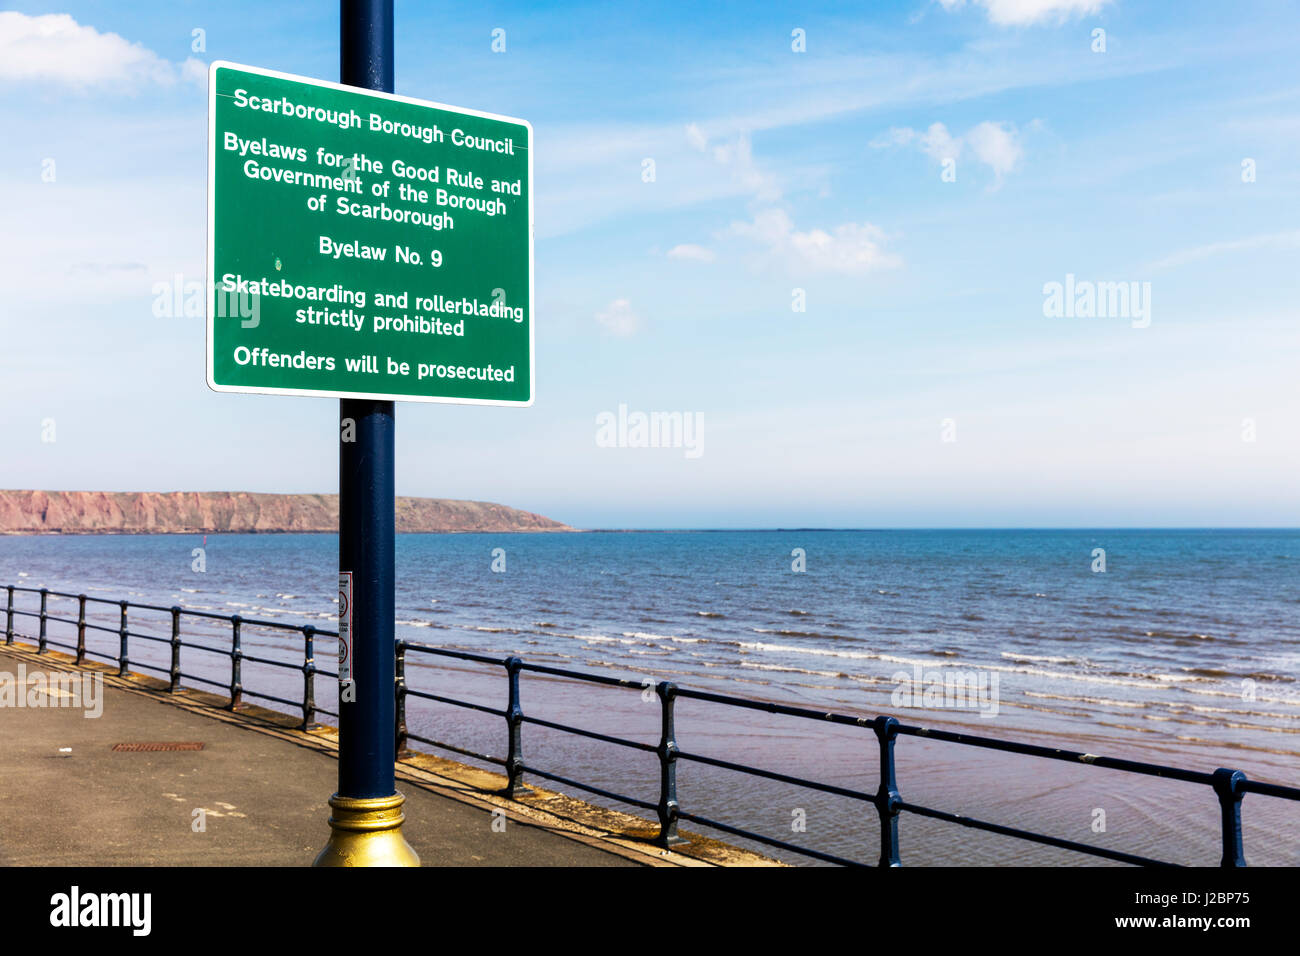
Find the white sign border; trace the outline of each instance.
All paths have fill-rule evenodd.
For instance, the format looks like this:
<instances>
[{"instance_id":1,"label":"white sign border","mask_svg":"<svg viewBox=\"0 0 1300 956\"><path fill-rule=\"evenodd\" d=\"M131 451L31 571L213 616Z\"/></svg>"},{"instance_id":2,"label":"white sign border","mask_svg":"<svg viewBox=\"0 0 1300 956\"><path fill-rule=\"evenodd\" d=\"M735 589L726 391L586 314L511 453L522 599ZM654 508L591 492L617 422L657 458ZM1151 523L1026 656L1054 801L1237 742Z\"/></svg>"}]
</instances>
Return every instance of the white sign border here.
<instances>
[{"instance_id":1,"label":"white sign border","mask_svg":"<svg viewBox=\"0 0 1300 956\"><path fill-rule=\"evenodd\" d=\"M534 404L536 391L535 371L534 252L535 224L534 211L533 126L527 120L393 94L220 60L210 63L208 75L208 145L206 289L206 382L213 392L243 394L288 395L305 397L344 398L447 404L527 407ZM454 113L507 122L523 126L527 131L528 172L529 334L529 395L526 401L513 400L420 396L327 390L218 385L214 380L215 258L215 177L217 152L215 138L216 72L223 68L374 97L378 99L434 108Z\"/></svg>"}]
</instances>

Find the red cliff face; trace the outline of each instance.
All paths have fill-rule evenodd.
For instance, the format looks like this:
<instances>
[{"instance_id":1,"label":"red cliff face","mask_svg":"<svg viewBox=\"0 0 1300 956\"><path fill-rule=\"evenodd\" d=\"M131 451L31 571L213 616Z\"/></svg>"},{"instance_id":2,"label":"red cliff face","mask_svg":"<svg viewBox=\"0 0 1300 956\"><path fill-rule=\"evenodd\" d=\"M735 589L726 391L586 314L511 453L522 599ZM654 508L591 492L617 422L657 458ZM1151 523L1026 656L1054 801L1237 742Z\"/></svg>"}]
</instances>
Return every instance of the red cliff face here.
<instances>
[{"instance_id":1,"label":"red cliff face","mask_svg":"<svg viewBox=\"0 0 1300 956\"><path fill-rule=\"evenodd\" d=\"M161 493L0 491L0 534L81 533L337 532L339 504L337 495L300 495L235 492L177 492ZM399 497L396 503L397 532L482 532L573 531L571 527L539 515L492 503L438 499Z\"/></svg>"}]
</instances>

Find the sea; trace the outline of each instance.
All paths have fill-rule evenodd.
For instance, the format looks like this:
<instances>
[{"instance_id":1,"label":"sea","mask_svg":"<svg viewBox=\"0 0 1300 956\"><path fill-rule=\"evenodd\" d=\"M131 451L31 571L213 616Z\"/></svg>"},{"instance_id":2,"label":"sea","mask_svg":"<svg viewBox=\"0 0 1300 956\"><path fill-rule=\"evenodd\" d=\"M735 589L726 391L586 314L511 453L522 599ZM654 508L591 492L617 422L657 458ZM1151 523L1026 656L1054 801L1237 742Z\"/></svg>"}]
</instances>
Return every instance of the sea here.
<instances>
[{"instance_id":1,"label":"sea","mask_svg":"<svg viewBox=\"0 0 1300 956\"><path fill-rule=\"evenodd\" d=\"M398 535L396 550L396 634L407 641L631 680L633 687L607 687L524 673L520 698L526 715L654 745L659 738L659 700L644 688L664 679L686 688L863 717L894 714L902 723L1207 771L1229 766L1259 780L1300 786L1300 530L790 530ZM1209 787L905 735L896 742L898 788L907 802L1094 846L1184 863L1216 865L1220 854L1218 804ZM0 536L0 582L332 629L337 615L337 540L332 534ZM681 751L872 794L879 785L878 744L871 729L679 699L675 727ZM871 803L684 759L677 762L681 810L835 856L876 863L880 826ZM527 765L654 804L660 785L655 755L527 723L522 741ZM905 812L899 822L903 865L1095 865L1095 857ZM507 692L504 668L410 652L406 682L411 689L502 709ZM481 754L505 755L506 725L501 717L411 697L407 717L411 732ZM1251 864L1300 865L1300 803L1252 793L1243 802L1247 859ZM301 673L249 662L242 675L249 702L291 710L252 693L301 699ZM245 626L244 654L301 664L298 636ZM221 654L186 650L182 669L218 684L228 683L229 661ZM682 827L750 846L793 864L816 864L799 854L688 823ZM186 618L186 635L228 647L228 626ZM167 646L133 639L131 659L166 669ZM130 629L168 636L169 616L139 612ZM627 811L628 805L534 777L532 782ZM102 656L117 652L117 634L93 631L88 644ZM334 710L336 682L317 676L316 699ZM117 630L117 607L92 605L92 620ZM317 639L319 666L331 668L336 642ZM50 614L75 617L75 602L51 601ZM50 638L67 643L73 630L51 623ZM32 634L32 619L18 618L18 631Z\"/></svg>"}]
</instances>

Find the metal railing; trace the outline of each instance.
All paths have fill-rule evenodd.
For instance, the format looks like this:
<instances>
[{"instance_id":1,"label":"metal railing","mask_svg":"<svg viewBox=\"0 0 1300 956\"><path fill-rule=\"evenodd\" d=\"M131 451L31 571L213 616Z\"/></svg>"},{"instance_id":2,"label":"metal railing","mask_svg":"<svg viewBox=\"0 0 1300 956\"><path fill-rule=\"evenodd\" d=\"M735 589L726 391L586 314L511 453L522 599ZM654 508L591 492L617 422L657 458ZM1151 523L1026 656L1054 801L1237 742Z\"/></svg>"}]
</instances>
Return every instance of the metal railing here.
<instances>
[{"instance_id":1,"label":"metal railing","mask_svg":"<svg viewBox=\"0 0 1300 956\"><path fill-rule=\"evenodd\" d=\"M282 704L301 710L300 729L309 728L318 714L339 715L315 703L314 680L315 674L337 678L337 673L316 667L313 648L317 637L337 640L337 631L211 612L94 597L50 590L7 585L5 644L13 644L15 636L35 638L39 654L52 647L73 651L78 665L91 656L117 663L119 676L125 676L132 666L167 676L171 693L178 691L182 678L225 690L229 699L227 709L236 710L247 696ZM242 646L242 629L246 627L266 628L300 635L303 641L303 659L300 665L244 653ZM303 697L298 701L246 688L243 684L243 663L247 661L300 672L303 677ZM224 682L181 670L182 647L230 659L230 679ZM228 649L183 640L181 626L184 617L219 622L230 625ZM128 623L128 610L161 612L170 615L170 637L130 630ZM130 642L132 638L171 646L170 667L130 659ZM87 630L115 634L120 639L116 656L86 648ZM119 608L119 622L116 628L86 620L87 604ZM76 625L76 644L53 640L48 634L48 622ZM78 602L77 618L62 617L49 613L49 598L74 600ZM27 593L40 595L39 611L15 608L14 593ZM38 635L19 634L14 627L14 616L39 619Z\"/></svg>"},{"instance_id":2,"label":"metal railing","mask_svg":"<svg viewBox=\"0 0 1300 956\"><path fill-rule=\"evenodd\" d=\"M669 682L619 678L526 662L516 656L500 658L398 639L395 643L396 685L395 752L401 756L410 740L503 767L508 781L503 793L514 799L526 790L522 778L525 773L656 814L660 828L653 842L668 848L679 843L678 822L685 821L820 861L856 867L865 863L788 842L681 809L677 792L676 767L683 760L858 801L874 806L879 824L879 866L901 866L898 829L900 814L905 813L1132 865L1166 867L1177 864L981 820L903 800L896 777L895 746L898 737L914 737L1209 786L1219 799L1222 867L1245 867L1240 804L1247 792L1300 802L1300 788L1249 780L1243 771L1225 768L1204 772L905 724L893 716L859 717L690 689ZM316 714L339 715L314 703L313 676L337 677L337 673L315 667L314 638L337 638L337 631L212 613L7 585L5 643L27 636L14 631L14 616L39 618L38 654L51 646L74 650L79 664L93 654L116 662L123 676L131 665L168 674L172 693L183 678L226 689L232 711L247 695L301 709L303 730L311 725ZM677 745L675 702L680 698L873 731L879 754L878 787L872 793L685 751ZM519 688L522 672L642 691L653 688L661 706L659 742L650 744L531 716L523 712ZM521 730L525 723L657 756L660 784L656 802L596 787L524 762ZM509 690L504 710L407 687L406 662L411 653L503 667ZM481 753L409 731L406 718L407 700L411 697L502 717L507 725L507 750L504 758ZM241 627L254 626L299 633L304 641L302 665L247 655L241 649ZM303 673L303 699L297 702L242 686L241 662L252 661ZM182 647L230 657L230 679L224 683L180 670ZM229 650L183 641L180 621L186 616L229 623ZM128 609L171 613L171 637L134 632L128 628ZM130 638L171 644L170 669L129 660ZM86 650L85 633L90 629L118 634L120 647L116 657ZM121 613L117 629L86 621L86 603L117 606ZM76 645L50 640L46 628L49 621L77 625ZM50 597L78 600L78 618L51 616L47 605ZM39 612L15 608L15 592L40 595Z\"/></svg>"}]
</instances>

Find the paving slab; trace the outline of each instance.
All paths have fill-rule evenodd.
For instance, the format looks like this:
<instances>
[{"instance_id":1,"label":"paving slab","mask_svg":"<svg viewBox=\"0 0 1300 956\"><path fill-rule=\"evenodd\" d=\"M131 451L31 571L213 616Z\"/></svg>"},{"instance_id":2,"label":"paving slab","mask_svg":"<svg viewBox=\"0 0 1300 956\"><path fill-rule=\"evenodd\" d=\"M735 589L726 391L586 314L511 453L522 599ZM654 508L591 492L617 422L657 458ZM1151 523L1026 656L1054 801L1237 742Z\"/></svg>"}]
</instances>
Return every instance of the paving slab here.
<instances>
[{"instance_id":1,"label":"paving slab","mask_svg":"<svg viewBox=\"0 0 1300 956\"><path fill-rule=\"evenodd\" d=\"M307 866L328 839L328 798L336 788L337 762L331 755L105 683L102 716L88 719L80 707L0 706L0 864L8 866L218 865ZM491 810L399 783L406 796L404 833L426 866L633 866L636 861L538 825L510 819L494 830ZM201 742L202 750L156 751L114 751L115 744ZM20 662L31 676L38 666L0 651L0 681L16 681ZM61 668L52 660L38 668L46 674Z\"/></svg>"}]
</instances>

